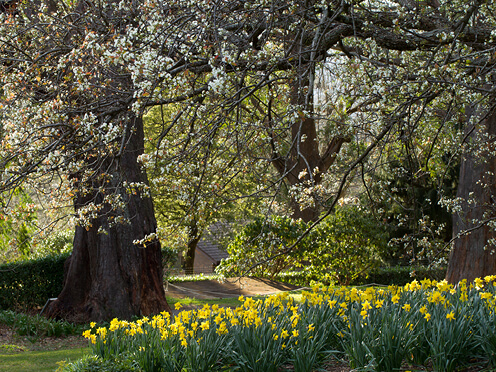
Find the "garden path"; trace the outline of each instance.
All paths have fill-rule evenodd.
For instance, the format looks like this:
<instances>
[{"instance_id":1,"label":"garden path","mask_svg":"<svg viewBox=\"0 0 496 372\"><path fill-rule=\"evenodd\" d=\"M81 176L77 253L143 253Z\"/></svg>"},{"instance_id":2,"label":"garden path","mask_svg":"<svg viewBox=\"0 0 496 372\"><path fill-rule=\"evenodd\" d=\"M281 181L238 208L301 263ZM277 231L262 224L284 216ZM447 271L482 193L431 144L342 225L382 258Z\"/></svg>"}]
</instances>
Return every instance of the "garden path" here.
<instances>
[{"instance_id":1,"label":"garden path","mask_svg":"<svg viewBox=\"0 0 496 372\"><path fill-rule=\"evenodd\" d=\"M214 280L206 280L190 282L172 283L167 283L165 287L166 291L166 296L177 298L182 298L189 297L199 299L209 299L237 297L241 295L245 296L268 295L277 293L283 291L288 291L298 289L298 287L293 285L278 282L266 279L243 277L239 278L229 278L222 281Z\"/></svg>"}]
</instances>

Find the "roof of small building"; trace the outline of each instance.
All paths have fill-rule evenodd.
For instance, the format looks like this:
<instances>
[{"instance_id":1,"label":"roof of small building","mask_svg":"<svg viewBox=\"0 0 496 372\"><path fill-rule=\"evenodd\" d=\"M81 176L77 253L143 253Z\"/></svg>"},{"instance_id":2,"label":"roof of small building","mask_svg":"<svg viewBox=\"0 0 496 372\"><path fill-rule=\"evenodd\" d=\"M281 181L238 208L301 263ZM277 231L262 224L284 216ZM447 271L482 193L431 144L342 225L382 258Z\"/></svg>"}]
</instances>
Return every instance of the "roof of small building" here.
<instances>
[{"instance_id":1,"label":"roof of small building","mask_svg":"<svg viewBox=\"0 0 496 372\"><path fill-rule=\"evenodd\" d=\"M197 245L197 249L201 250L204 253L212 259L215 263L219 263L224 258L230 257L229 256L225 249L224 250L219 242L219 236L226 231L231 229L228 223L218 222L209 227Z\"/></svg>"},{"instance_id":2,"label":"roof of small building","mask_svg":"<svg viewBox=\"0 0 496 372\"><path fill-rule=\"evenodd\" d=\"M213 241L207 236L206 238L202 238L198 243L196 248L200 250L212 259L215 263L219 263L223 258L227 258L229 256L227 252L222 249L219 244Z\"/></svg>"}]
</instances>

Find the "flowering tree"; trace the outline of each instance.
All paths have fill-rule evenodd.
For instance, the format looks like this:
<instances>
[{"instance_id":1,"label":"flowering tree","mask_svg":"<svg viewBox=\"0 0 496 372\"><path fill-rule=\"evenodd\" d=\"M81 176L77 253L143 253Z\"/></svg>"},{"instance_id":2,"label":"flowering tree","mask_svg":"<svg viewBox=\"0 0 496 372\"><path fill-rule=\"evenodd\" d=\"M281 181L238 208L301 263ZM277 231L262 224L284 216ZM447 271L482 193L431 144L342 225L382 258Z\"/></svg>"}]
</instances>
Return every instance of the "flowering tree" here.
<instances>
[{"instance_id":1,"label":"flowering tree","mask_svg":"<svg viewBox=\"0 0 496 372\"><path fill-rule=\"evenodd\" d=\"M262 208L258 198L250 198L246 196L255 192L257 184L256 174L264 174L264 169L257 169L260 164L247 154L248 148L239 145L246 140L239 138L245 134L232 135L232 129L227 126L218 129L214 139L208 134L212 129L209 125L209 116L202 117L202 113L194 109L184 113L165 136L162 127L168 125L167 121L171 111L170 107L156 106L145 115L145 132L150 138L146 154L141 159L149 175L155 209L159 225L159 235L168 245L183 253L183 267L189 274L193 272L196 246L207 228L218 221L240 223L249 219ZM181 149L188 145L192 150L180 157ZM155 139L159 137L158 145Z\"/></svg>"},{"instance_id":2,"label":"flowering tree","mask_svg":"<svg viewBox=\"0 0 496 372\"><path fill-rule=\"evenodd\" d=\"M363 164L385 142L412 135L431 113L435 113L442 128L468 104L475 106L475 114L466 119L490 145L490 109L493 101L494 37L494 7L482 0L416 3L408 0L381 2L236 1L198 2L147 0L134 2L107 0L100 1L20 3L15 13L3 14L0 24L0 70L2 116L0 160L2 171L0 190L13 190L25 182L44 183L58 200L73 203L77 225L73 253L68 268L64 290L48 312L83 320L156 312L167 307L161 282L160 249L146 174L140 165L144 148L143 115L151 106L170 105L174 108L164 124L159 141L185 116L198 112L209 121L194 128L206 129L202 146L209 146L221 130L228 127L236 146L251 149L252 155L273 165L278 172L271 185L288 184L293 196L295 216L314 221L321 205L332 209L353 171ZM350 87L345 80L334 86L341 94L321 103L317 100L317 74L323 65L340 77L347 76L338 66L349 63L350 79L361 78ZM338 173L336 160L347 142L353 142L343 172ZM178 158L192 152L199 143L186 140L179 149ZM339 181L331 191L321 189L325 177ZM450 93L456 98L450 107L444 103ZM432 146L439 145L434 135ZM232 160L240 153L233 150ZM465 139L475 131L469 129Z\"/></svg>"},{"instance_id":3,"label":"flowering tree","mask_svg":"<svg viewBox=\"0 0 496 372\"><path fill-rule=\"evenodd\" d=\"M123 58L123 30L131 24L126 15L133 10L112 9L110 2L103 9L84 2L73 8L62 2L57 8L26 4L18 7L16 15L3 15L1 25L0 60L2 71L2 122L1 145L2 190L14 190L23 183L44 184L55 200L73 202L77 224L73 253L67 266L65 287L48 311L51 316L61 316L78 321L109 319L115 316L128 318L133 315L155 313L168 308L163 290L160 245L155 237L156 223L145 174L138 164L138 158L143 152L143 126L140 111L131 107L137 88Z\"/></svg>"}]
</instances>

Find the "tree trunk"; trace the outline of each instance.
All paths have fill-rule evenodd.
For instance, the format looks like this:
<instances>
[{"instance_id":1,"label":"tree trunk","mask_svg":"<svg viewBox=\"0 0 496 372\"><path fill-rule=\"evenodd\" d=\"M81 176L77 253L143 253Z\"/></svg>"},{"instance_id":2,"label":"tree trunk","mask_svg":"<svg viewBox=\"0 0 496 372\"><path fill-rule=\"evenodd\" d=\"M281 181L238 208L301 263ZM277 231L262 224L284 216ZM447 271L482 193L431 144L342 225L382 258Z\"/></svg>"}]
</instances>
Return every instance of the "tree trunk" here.
<instances>
[{"instance_id":1,"label":"tree trunk","mask_svg":"<svg viewBox=\"0 0 496 372\"><path fill-rule=\"evenodd\" d=\"M189 239L187 247L185 254L183 265L184 271L185 269L185 274L189 275L194 274L194 264L196 248L198 243L201 238L198 227L196 221L192 221L194 222L189 226Z\"/></svg>"},{"instance_id":2,"label":"tree trunk","mask_svg":"<svg viewBox=\"0 0 496 372\"><path fill-rule=\"evenodd\" d=\"M147 182L147 178L137 162L137 157L144 152L142 119L133 118L127 145L119 159L113 158L108 161L106 169L111 169L112 177L104 186L106 193L118 193L125 204L119 212L104 203L103 209L92 222L89 228L78 226L75 233L73 250L65 277L64 287L57 300L49 306L47 316L64 318L76 322L101 321L115 318L128 319L134 316L142 316L170 310L165 298L163 279L160 244L157 239L151 239L143 247L132 243L156 232L156 223L152 201L148 196L142 196L139 191L130 193L123 185L123 181L129 184ZM76 197L75 206L76 211L90 202L103 203L102 192L96 191L92 194L80 194ZM125 217L130 223L110 223L115 217ZM102 186L99 180L93 189L98 190L97 186Z\"/></svg>"},{"instance_id":3,"label":"tree trunk","mask_svg":"<svg viewBox=\"0 0 496 372\"><path fill-rule=\"evenodd\" d=\"M463 279L472 280L477 277L496 274L496 249L490 240L496 237L495 230L486 223L496 216L494 202L496 195L496 158L494 154L495 143L493 138L488 140L473 134L469 137L476 144L475 151L483 151L476 154L472 152L464 155L461 162L459 183L457 197L463 199L461 211L453 215L453 233L456 238L450 257L446 279L451 283L456 283ZM491 136L496 135L496 112L494 109L482 123L484 131ZM467 229L470 233L464 233ZM468 201L474 199L473 203Z\"/></svg>"},{"instance_id":4,"label":"tree trunk","mask_svg":"<svg viewBox=\"0 0 496 372\"><path fill-rule=\"evenodd\" d=\"M343 144L350 139L338 136L332 138L321 155L314 109L313 78L315 74L315 67L310 64L305 64L299 67L297 75L291 85L290 104L299 107L299 117L291 126L291 148L289 153L283 160L277 153L273 153L273 164L281 176L285 178L289 186L299 186L303 190L308 190L308 197L313 199L312 205L302 207L295 196L290 199L290 206L293 212L291 218L300 219L306 222L314 221L318 219L322 208L315 192L310 190L322 182L322 174L326 173L335 160Z\"/></svg>"}]
</instances>

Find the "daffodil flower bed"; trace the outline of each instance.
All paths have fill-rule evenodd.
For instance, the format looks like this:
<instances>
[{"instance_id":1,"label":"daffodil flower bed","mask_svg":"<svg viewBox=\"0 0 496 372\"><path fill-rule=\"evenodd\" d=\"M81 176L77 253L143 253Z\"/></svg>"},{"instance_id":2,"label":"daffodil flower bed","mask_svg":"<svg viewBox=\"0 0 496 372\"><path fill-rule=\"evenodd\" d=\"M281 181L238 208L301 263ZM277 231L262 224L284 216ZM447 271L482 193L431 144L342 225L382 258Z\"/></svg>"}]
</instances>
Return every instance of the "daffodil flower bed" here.
<instances>
[{"instance_id":1,"label":"daffodil flower bed","mask_svg":"<svg viewBox=\"0 0 496 372\"><path fill-rule=\"evenodd\" d=\"M481 365L496 367L496 354L495 275L469 283L462 281L456 287L444 281L416 280L402 287L390 287L386 289L369 288L364 290L354 288L314 287L312 291L303 293L302 300L297 302L287 294L281 294L263 299L239 298L244 304L234 309L205 305L201 310L183 311L173 317L166 313L132 322L114 319L107 328L93 326L83 334L89 339L95 357L105 363L123 364L138 371L211 371L215 370L276 371L285 364L291 364L295 371L312 371L322 367L328 358L333 355L346 358L352 369L374 371L396 371L417 366L429 366L428 370L449 372L475 361Z\"/></svg>"}]
</instances>

